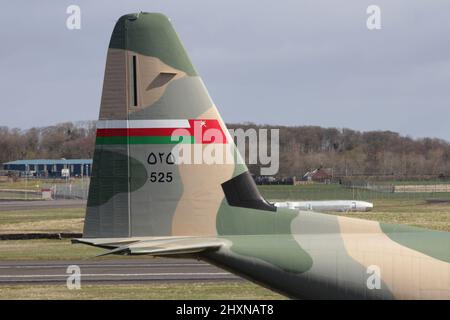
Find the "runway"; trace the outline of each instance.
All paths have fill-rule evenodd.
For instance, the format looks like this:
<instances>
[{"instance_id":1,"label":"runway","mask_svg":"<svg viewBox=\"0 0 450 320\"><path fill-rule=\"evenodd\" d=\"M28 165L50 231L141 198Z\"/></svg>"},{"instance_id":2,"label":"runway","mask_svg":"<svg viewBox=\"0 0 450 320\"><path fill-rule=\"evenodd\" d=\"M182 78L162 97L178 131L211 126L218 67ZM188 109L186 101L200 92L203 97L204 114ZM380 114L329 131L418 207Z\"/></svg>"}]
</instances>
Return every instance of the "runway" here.
<instances>
[{"instance_id":1,"label":"runway","mask_svg":"<svg viewBox=\"0 0 450 320\"><path fill-rule=\"evenodd\" d=\"M200 261L185 259L165 259L161 258L149 259L137 259L131 258L127 259L101 260L99 261L90 260L68 261L0 261L0 285L5 284L35 284L66 283L68 277L73 274L68 271L68 267L74 265L79 267L81 274L81 283L117 283L167 282L202 281L241 281L241 278L211 265Z\"/></svg>"},{"instance_id":2,"label":"runway","mask_svg":"<svg viewBox=\"0 0 450 320\"><path fill-rule=\"evenodd\" d=\"M23 210L33 210L38 209L45 210L43 209L64 208L80 208L86 206L86 200L47 200L49 201L41 200L31 200L29 201L0 201L0 211Z\"/></svg>"},{"instance_id":3,"label":"runway","mask_svg":"<svg viewBox=\"0 0 450 320\"><path fill-rule=\"evenodd\" d=\"M154 282L199 281L241 281L239 277L203 262L194 260L184 259L149 258L145 259L128 258L127 259L90 260L68 261L0 261L0 284L31 284L64 283L71 274L66 272L69 265L79 266L81 273L81 283L131 283ZM76 200L55 200L53 201L0 201L0 211L63 208L71 208L82 207L86 205L86 201Z\"/></svg>"}]
</instances>

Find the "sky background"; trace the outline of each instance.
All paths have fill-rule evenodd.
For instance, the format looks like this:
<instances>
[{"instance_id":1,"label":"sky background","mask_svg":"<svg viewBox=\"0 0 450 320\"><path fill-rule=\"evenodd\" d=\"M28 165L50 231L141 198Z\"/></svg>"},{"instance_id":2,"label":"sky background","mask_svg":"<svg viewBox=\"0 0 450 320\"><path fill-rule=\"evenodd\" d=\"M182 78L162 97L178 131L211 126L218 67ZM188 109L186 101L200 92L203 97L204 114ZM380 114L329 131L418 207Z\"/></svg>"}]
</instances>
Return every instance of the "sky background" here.
<instances>
[{"instance_id":1,"label":"sky background","mask_svg":"<svg viewBox=\"0 0 450 320\"><path fill-rule=\"evenodd\" d=\"M348 0L344 1L328 0L273 0L237 1L233 0L95 1L19 1L2 1L0 13L0 126L26 128L49 125L65 121L96 120L98 115L107 47L116 20L123 14L142 11L165 13L170 17L189 54L226 122L252 122L260 124L301 125L315 125L362 130L390 130L414 137L435 137L450 140L450 1L406 0ZM366 28L366 9L371 3L381 6L382 30L370 31ZM67 30L66 25L66 7L74 3L81 7L81 30Z\"/></svg>"}]
</instances>

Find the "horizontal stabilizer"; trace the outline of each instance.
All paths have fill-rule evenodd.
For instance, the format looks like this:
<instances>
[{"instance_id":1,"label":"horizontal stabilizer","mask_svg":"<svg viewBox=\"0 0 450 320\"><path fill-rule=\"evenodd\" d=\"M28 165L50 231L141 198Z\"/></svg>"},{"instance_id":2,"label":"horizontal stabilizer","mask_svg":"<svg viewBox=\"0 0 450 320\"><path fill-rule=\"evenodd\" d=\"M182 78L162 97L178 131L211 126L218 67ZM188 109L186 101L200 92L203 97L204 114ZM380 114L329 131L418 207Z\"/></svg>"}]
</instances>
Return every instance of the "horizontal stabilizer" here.
<instances>
[{"instance_id":1,"label":"horizontal stabilizer","mask_svg":"<svg viewBox=\"0 0 450 320\"><path fill-rule=\"evenodd\" d=\"M144 238L100 239L74 239L72 243L82 243L104 248L112 248L112 250L98 256L101 256L113 254L120 255L151 255L155 256L172 255L186 254L202 252L208 250L216 250L225 244L225 240L216 238L194 237L148 237Z\"/></svg>"},{"instance_id":2,"label":"horizontal stabilizer","mask_svg":"<svg viewBox=\"0 0 450 320\"><path fill-rule=\"evenodd\" d=\"M128 244L134 243L135 242L140 241L139 239L127 238L82 238L78 239L73 239L71 240L72 244L85 244L93 246L102 248L111 249Z\"/></svg>"}]
</instances>

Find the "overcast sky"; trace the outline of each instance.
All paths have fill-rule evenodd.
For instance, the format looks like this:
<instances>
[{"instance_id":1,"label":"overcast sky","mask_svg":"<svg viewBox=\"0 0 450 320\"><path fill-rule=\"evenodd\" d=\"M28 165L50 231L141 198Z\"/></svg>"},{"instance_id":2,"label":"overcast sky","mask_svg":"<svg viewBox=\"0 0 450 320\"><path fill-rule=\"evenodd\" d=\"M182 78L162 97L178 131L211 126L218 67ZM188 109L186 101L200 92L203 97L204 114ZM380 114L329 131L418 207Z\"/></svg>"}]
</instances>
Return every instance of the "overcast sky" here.
<instances>
[{"instance_id":1,"label":"overcast sky","mask_svg":"<svg viewBox=\"0 0 450 320\"><path fill-rule=\"evenodd\" d=\"M59 122L97 119L108 43L115 21L123 14L140 11L161 12L169 16L210 92L225 121L296 125L315 125L363 130L390 130L414 137L431 136L450 140L450 1L408 0L347 0L237 1L233 0L93 1L2 1L0 13L0 125L24 128L54 124ZM68 30L65 23L67 18L66 9L69 4L79 4L82 13L81 30ZM371 3L381 6L381 30L369 31L366 26L366 9Z\"/></svg>"}]
</instances>

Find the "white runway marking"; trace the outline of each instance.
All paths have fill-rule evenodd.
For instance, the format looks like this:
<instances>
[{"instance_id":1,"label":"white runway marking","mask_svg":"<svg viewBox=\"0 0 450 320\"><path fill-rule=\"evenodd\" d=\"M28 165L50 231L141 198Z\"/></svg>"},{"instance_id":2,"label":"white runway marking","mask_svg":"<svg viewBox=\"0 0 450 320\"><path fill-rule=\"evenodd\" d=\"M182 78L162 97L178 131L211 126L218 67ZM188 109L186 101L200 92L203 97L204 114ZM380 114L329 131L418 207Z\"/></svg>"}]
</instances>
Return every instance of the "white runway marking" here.
<instances>
[{"instance_id":1,"label":"white runway marking","mask_svg":"<svg viewBox=\"0 0 450 320\"><path fill-rule=\"evenodd\" d=\"M80 268L93 268L116 267L120 268L125 267L141 267L145 268L148 267L152 268L159 267L163 268L170 267L186 267L184 266L190 267L194 266L195 267L200 267L209 266L208 264L202 263L193 263L191 264L134 264L136 265L128 264L89 264L91 265L85 264L80 264ZM0 266L0 269L18 269L47 268L64 268L71 264L43 265L13 265L7 266L9 265L4 265Z\"/></svg>"},{"instance_id":2,"label":"white runway marking","mask_svg":"<svg viewBox=\"0 0 450 320\"><path fill-rule=\"evenodd\" d=\"M206 263L192 259L188 260L158 259L122 260L118 259L109 261L95 261L88 259L84 260L75 260L67 261L63 260L45 261L0 261L0 285L11 283L48 283L65 281L71 274L66 274L66 268L70 265L78 265L81 270L81 278L88 282L109 282L120 283L124 282L195 281L232 281L241 280L237 276Z\"/></svg>"},{"instance_id":3,"label":"white runway marking","mask_svg":"<svg viewBox=\"0 0 450 320\"><path fill-rule=\"evenodd\" d=\"M204 276L208 275L215 276L221 276L228 275L232 276L232 274L224 272L218 272L214 273L135 273L129 274L125 273L117 274L119 273L97 274L85 274L81 273L81 277L122 277L145 276ZM67 277L71 274L62 274L50 275L46 274L44 275L0 275L0 278L42 278L63 277Z\"/></svg>"}]
</instances>

